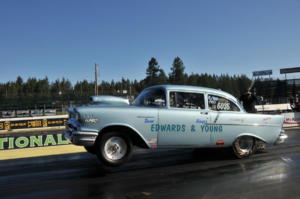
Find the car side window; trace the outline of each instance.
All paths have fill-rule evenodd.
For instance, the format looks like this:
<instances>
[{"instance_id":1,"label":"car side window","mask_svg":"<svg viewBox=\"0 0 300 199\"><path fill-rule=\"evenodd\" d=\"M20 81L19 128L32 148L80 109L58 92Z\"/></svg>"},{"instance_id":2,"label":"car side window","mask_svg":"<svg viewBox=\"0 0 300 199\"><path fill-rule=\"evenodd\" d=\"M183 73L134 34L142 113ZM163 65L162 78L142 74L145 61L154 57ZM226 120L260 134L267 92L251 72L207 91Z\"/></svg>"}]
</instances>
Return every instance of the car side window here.
<instances>
[{"instance_id":1,"label":"car side window","mask_svg":"<svg viewBox=\"0 0 300 199\"><path fill-rule=\"evenodd\" d=\"M170 107L182 108L197 109L204 109L205 107L204 98L204 94L198 93L179 92L170 92Z\"/></svg>"},{"instance_id":2,"label":"car side window","mask_svg":"<svg viewBox=\"0 0 300 199\"><path fill-rule=\"evenodd\" d=\"M214 95L208 95L208 107L210 110L221 111L240 111L239 107L236 104L229 100L223 97L218 96Z\"/></svg>"},{"instance_id":3,"label":"car side window","mask_svg":"<svg viewBox=\"0 0 300 199\"><path fill-rule=\"evenodd\" d=\"M166 105L166 99L164 90L160 89L148 89L150 90L146 90L139 96L138 96L134 103L134 105L144 106L153 107L165 107Z\"/></svg>"}]
</instances>

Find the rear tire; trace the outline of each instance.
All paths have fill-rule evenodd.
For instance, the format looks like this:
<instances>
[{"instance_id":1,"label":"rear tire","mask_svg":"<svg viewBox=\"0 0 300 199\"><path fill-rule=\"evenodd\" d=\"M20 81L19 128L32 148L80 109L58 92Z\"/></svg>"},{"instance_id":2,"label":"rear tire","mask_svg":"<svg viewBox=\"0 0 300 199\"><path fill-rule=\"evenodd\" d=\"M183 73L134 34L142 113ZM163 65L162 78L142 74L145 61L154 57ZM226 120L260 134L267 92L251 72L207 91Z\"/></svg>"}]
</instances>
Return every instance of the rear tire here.
<instances>
[{"instance_id":1,"label":"rear tire","mask_svg":"<svg viewBox=\"0 0 300 199\"><path fill-rule=\"evenodd\" d=\"M118 132L107 132L99 138L96 142L96 153L98 158L104 165L109 166L118 166L128 161L132 154L132 148L133 150L132 142L130 138L126 133Z\"/></svg>"},{"instance_id":2,"label":"rear tire","mask_svg":"<svg viewBox=\"0 0 300 199\"><path fill-rule=\"evenodd\" d=\"M255 141L255 145L253 151L253 153L264 153L262 152L266 151L267 145L266 147L266 143L260 140L256 139Z\"/></svg>"},{"instance_id":3,"label":"rear tire","mask_svg":"<svg viewBox=\"0 0 300 199\"><path fill-rule=\"evenodd\" d=\"M234 142L232 147L233 149L234 155L238 158L245 158L251 156L253 152L255 144L254 142L254 138L249 136L244 136L237 138Z\"/></svg>"}]
</instances>

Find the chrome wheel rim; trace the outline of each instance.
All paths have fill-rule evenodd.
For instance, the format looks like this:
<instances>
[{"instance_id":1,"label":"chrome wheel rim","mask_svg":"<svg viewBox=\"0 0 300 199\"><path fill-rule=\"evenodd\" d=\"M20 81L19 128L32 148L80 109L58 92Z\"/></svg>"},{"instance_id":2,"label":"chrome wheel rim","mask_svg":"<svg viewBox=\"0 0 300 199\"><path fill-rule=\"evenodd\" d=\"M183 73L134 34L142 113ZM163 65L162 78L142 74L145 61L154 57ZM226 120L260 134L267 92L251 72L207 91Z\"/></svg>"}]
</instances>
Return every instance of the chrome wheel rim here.
<instances>
[{"instance_id":1,"label":"chrome wheel rim","mask_svg":"<svg viewBox=\"0 0 300 199\"><path fill-rule=\"evenodd\" d=\"M252 152L253 146L253 138L248 136L243 136L245 137L238 138L238 139L235 143L235 148L237 153L242 156L250 154L251 150Z\"/></svg>"},{"instance_id":2,"label":"chrome wheel rim","mask_svg":"<svg viewBox=\"0 0 300 199\"><path fill-rule=\"evenodd\" d=\"M105 143L104 147L104 151L105 155L109 160L113 160L113 161L122 159L126 154L127 152L127 145L124 139L123 138L114 136L114 137L109 138Z\"/></svg>"}]
</instances>

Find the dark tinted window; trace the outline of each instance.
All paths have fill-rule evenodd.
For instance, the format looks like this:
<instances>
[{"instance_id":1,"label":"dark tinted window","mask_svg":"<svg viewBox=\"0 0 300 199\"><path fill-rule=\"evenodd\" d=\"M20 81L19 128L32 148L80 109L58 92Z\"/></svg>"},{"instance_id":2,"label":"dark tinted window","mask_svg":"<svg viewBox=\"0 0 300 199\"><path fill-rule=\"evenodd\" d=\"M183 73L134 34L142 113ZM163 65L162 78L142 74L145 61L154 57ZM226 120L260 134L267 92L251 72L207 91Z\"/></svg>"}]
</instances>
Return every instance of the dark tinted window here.
<instances>
[{"instance_id":1,"label":"dark tinted window","mask_svg":"<svg viewBox=\"0 0 300 199\"><path fill-rule=\"evenodd\" d=\"M205 107L204 99L204 95L199 93L178 92L177 92L170 92L170 106L172 107L181 108L200 109L204 109Z\"/></svg>"}]
</instances>

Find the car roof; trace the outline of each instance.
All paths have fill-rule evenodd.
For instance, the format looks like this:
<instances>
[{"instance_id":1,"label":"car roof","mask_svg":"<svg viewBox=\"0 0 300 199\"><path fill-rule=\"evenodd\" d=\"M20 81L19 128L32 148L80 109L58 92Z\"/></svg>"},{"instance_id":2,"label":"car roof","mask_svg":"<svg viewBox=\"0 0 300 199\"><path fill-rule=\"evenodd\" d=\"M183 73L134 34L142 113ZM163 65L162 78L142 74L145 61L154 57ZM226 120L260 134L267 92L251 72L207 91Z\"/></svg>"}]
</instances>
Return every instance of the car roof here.
<instances>
[{"instance_id":1,"label":"car roof","mask_svg":"<svg viewBox=\"0 0 300 199\"><path fill-rule=\"evenodd\" d=\"M147 89L158 88L162 88L168 90L186 91L199 92L205 92L219 94L224 96L228 98L230 98L236 100L236 98L232 95L224 91L217 89L210 88L204 87L195 86L179 85L155 85L157 86L152 86L147 88Z\"/></svg>"}]
</instances>

